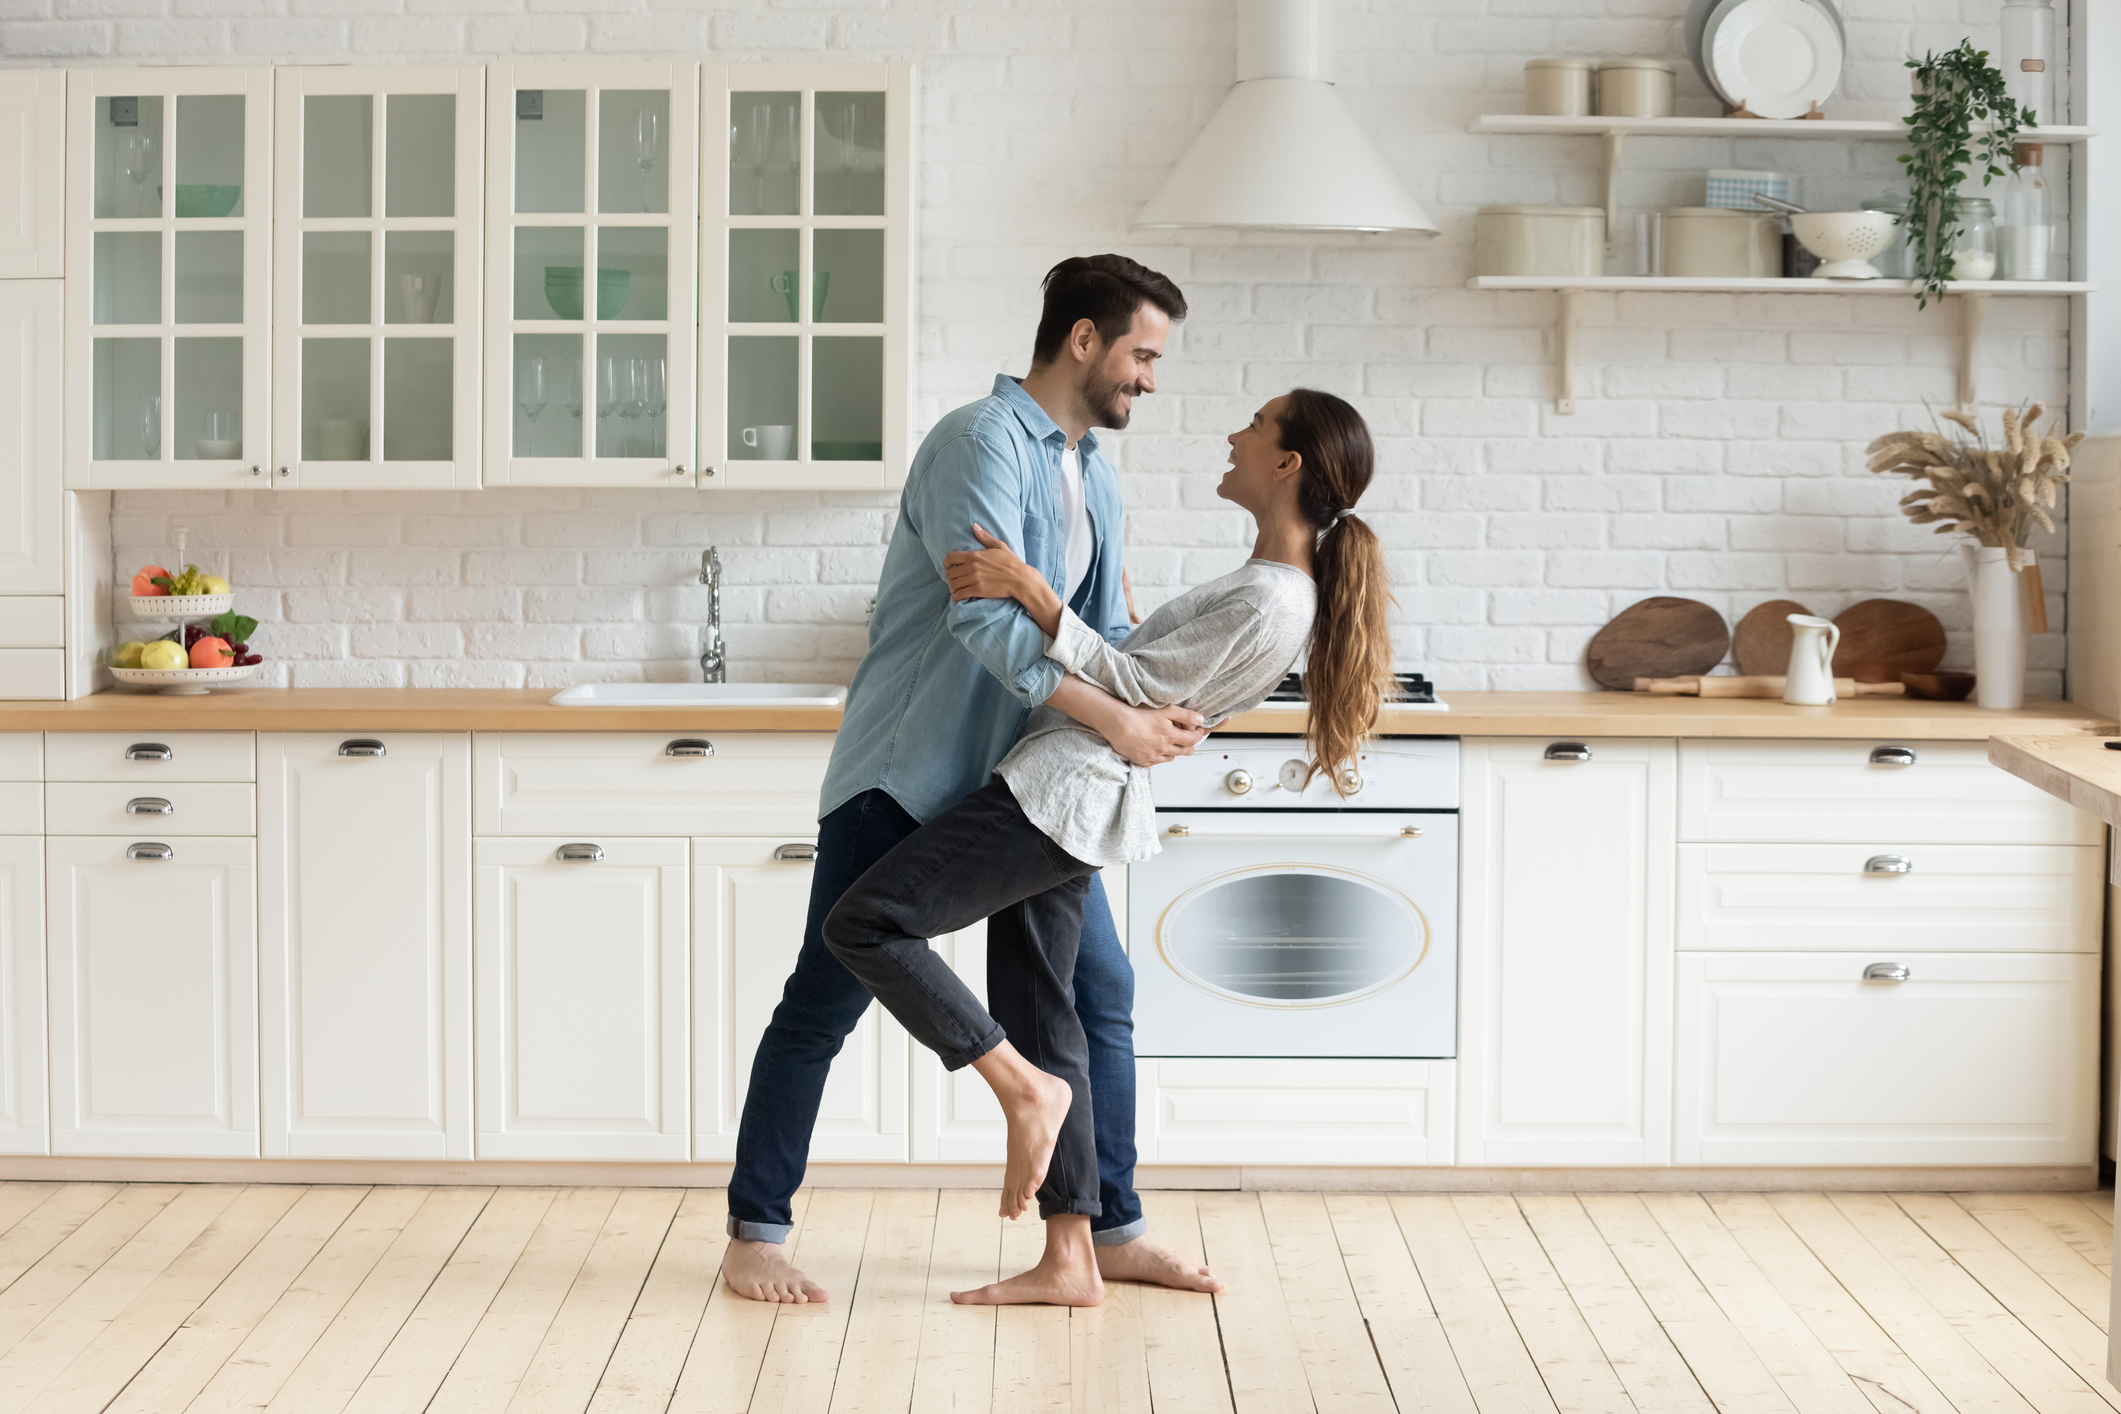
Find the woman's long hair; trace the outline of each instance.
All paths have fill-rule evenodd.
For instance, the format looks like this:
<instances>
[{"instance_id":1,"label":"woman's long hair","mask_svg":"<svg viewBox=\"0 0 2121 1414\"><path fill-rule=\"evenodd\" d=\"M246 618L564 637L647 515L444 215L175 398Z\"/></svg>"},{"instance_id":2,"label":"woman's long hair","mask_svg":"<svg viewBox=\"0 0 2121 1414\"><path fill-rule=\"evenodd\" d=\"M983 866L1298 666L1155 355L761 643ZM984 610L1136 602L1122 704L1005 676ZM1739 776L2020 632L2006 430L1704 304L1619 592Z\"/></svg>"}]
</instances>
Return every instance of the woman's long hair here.
<instances>
[{"instance_id":1,"label":"woman's long hair","mask_svg":"<svg viewBox=\"0 0 2121 1414\"><path fill-rule=\"evenodd\" d=\"M1376 724L1392 664L1386 605L1390 597L1380 541L1374 531L1351 512L1374 476L1375 452L1365 421L1352 405L1331 394L1300 387L1292 391L1278 420L1280 448L1302 456L1298 509L1321 534L1313 556L1317 606L1302 685L1309 707L1307 738L1313 758L1312 772L1325 771L1338 793L1345 795L1339 767L1353 758Z\"/></svg>"}]
</instances>

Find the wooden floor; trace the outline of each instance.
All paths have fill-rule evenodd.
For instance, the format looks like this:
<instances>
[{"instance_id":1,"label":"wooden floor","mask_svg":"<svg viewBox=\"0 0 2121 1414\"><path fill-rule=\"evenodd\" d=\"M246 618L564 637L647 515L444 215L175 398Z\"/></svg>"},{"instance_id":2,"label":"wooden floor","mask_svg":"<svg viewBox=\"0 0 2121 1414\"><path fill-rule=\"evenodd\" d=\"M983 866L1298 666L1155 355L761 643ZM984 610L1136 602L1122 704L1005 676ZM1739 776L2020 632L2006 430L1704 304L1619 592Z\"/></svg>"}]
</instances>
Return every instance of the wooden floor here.
<instances>
[{"instance_id":1,"label":"wooden floor","mask_svg":"<svg viewBox=\"0 0 2121 1414\"><path fill-rule=\"evenodd\" d=\"M1037 1225L1000 1225L990 1192L816 1190L799 1196L795 1257L836 1295L828 1306L773 1308L735 1299L715 1281L725 1208L720 1190L344 1187L0 1183L0 1410L12 1414L402 1411L832 1411L1432 1411L1449 1414L2110 1414L2121 1395L2103 1379L2113 1195L1676 1194L1553 1196L1368 1196L1225 1192L1146 1194L1155 1232L1210 1261L1231 1286L1219 1299L1116 1284L1101 1310L953 1308L944 1293L1028 1264L1040 1243Z\"/></svg>"}]
</instances>

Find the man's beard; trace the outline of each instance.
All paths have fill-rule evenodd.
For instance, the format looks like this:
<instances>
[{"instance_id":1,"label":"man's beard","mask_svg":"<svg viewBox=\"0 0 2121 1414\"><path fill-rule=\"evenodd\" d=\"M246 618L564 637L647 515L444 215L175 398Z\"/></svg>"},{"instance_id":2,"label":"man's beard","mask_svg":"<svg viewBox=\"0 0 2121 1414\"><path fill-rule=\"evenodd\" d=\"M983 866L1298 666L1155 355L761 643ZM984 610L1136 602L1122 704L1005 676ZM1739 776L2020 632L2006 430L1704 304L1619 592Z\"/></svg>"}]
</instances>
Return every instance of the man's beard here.
<instances>
[{"instance_id":1,"label":"man's beard","mask_svg":"<svg viewBox=\"0 0 2121 1414\"><path fill-rule=\"evenodd\" d=\"M1126 380L1106 381L1094 370L1086 374L1081 390L1084 401L1094 415L1093 426L1118 430L1126 429L1131 416L1131 409L1120 402L1121 397L1138 397L1142 391L1138 385Z\"/></svg>"}]
</instances>

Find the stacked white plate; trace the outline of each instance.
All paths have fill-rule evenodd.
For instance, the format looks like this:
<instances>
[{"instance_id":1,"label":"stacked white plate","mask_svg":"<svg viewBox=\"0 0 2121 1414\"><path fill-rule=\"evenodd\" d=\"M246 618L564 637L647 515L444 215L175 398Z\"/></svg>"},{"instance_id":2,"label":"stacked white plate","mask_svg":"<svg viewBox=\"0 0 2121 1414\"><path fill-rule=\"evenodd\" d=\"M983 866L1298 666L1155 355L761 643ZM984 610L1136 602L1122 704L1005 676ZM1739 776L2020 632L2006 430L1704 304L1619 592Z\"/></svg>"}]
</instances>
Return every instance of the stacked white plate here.
<instances>
[{"instance_id":1,"label":"stacked white plate","mask_svg":"<svg viewBox=\"0 0 2121 1414\"><path fill-rule=\"evenodd\" d=\"M1688 50L1701 79L1730 107L1742 105L1758 118L1799 119L1829 98L1838 87L1846 50L1845 29L1833 0L1694 0L1687 19Z\"/></svg>"}]
</instances>

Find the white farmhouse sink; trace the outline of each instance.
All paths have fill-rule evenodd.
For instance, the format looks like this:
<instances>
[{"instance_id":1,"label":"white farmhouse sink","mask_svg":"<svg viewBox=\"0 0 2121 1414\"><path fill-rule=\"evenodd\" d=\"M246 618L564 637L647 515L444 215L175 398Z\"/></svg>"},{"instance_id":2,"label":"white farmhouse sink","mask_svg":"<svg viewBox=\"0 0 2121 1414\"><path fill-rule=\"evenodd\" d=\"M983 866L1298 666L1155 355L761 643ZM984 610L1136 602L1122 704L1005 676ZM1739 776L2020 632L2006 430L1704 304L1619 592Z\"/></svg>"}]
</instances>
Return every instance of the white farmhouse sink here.
<instances>
[{"instance_id":1,"label":"white farmhouse sink","mask_svg":"<svg viewBox=\"0 0 2121 1414\"><path fill-rule=\"evenodd\" d=\"M781 707L837 706L844 702L848 690L842 685L811 683L649 683L625 682L576 685L550 698L551 705L612 707L617 706L665 707L708 706Z\"/></svg>"}]
</instances>

